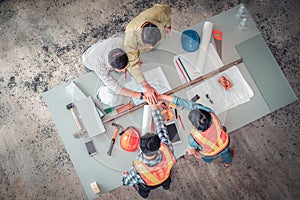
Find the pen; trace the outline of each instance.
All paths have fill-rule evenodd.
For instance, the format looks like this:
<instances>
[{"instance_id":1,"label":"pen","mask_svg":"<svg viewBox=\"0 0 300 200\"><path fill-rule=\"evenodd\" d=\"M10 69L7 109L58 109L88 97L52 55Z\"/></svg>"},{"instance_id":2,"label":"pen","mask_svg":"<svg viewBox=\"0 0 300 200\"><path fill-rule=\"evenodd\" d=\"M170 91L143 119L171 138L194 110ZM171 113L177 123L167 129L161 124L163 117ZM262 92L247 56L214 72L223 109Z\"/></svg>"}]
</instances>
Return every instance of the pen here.
<instances>
[{"instance_id":1,"label":"pen","mask_svg":"<svg viewBox=\"0 0 300 200\"><path fill-rule=\"evenodd\" d=\"M183 129L185 129L183 124L182 121L181 117L178 113L178 117L181 125Z\"/></svg>"}]
</instances>

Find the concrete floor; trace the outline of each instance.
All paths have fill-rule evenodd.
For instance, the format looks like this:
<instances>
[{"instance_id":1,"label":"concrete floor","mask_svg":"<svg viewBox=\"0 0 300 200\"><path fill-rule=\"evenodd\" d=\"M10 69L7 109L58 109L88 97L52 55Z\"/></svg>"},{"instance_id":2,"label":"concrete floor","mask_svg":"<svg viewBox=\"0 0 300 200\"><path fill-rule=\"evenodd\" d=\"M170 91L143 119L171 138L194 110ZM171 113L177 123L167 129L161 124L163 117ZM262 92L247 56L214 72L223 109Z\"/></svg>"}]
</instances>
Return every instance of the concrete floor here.
<instances>
[{"instance_id":1,"label":"concrete floor","mask_svg":"<svg viewBox=\"0 0 300 200\"><path fill-rule=\"evenodd\" d=\"M39 0L0 0L0 145L0 199L10 200L17 199L23 200L44 199L54 200L77 199L87 199L80 182L42 97L43 92L84 73L80 56L84 48L94 43L101 38L106 38L117 32L123 31L126 24L141 11L157 2L164 2L172 5L172 28L179 31L187 27L233 7L243 2L250 11L258 27L288 80L298 97L300 93L299 52L300 40L299 15L300 1L286 0L220 1L190 0L176 1L172 0L158 1L143 1L125 0L121 3L116 0L57 0L53 1ZM232 133L232 142L235 152L233 165L225 170L218 159L209 165L190 156L179 159L172 173L173 182L169 191L158 189L150 194L149 199L254 199L300 199L300 151L299 144L300 136L299 125L300 109L299 100L262 118ZM120 187L102 196L98 199L140 199L133 188Z\"/></svg>"}]
</instances>

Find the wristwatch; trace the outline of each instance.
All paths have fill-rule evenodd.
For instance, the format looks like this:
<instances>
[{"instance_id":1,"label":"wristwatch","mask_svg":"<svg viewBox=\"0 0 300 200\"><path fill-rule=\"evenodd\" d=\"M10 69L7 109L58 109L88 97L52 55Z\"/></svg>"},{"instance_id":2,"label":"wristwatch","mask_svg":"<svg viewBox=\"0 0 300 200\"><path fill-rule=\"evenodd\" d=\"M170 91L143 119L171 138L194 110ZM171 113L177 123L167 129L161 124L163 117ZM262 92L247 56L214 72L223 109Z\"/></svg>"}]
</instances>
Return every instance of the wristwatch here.
<instances>
[{"instance_id":1,"label":"wristwatch","mask_svg":"<svg viewBox=\"0 0 300 200\"><path fill-rule=\"evenodd\" d=\"M144 93L142 92L141 91L139 99L141 99L142 100L144 96Z\"/></svg>"}]
</instances>

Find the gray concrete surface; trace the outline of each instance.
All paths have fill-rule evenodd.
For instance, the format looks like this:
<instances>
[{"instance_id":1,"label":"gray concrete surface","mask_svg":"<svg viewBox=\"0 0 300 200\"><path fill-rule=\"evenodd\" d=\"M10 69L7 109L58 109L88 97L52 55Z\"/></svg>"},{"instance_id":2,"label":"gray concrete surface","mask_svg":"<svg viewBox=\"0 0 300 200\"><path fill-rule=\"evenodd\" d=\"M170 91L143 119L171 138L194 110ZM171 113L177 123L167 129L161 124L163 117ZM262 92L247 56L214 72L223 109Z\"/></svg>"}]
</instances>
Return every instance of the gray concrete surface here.
<instances>
[{"instance_id":1,"label":"gray concrete surface","mask_svg":"<svg viewBox=\"0 0 300 200\"><path fill-rule=\"evenodd\" d=\"M71 199L87 199L75 171L42 98L41 93L84 73L80 57L83 50L101 38L106 38L119 31L123 31L126 24L141 11L157 2L165 2L173 7L172 20L173 29L180 30L235 6L243 2L250 11L258 27L288 80L298 97L300 93L299 52L300 36L298 11L300 7L300 1L285 0L222 1L188 0L142 1L124 0L123 2L115 0L55 0L51 1L39 0L0 0L0 7L0 199L10 200L15 199L25 200L40 199L58 200ZM149 199L266 199L300 199L299 116L299 100L262 118L232 133L232 142L235 152L233 164L230 168L223 168L218 159L209 165L190 156L179 159L172 173L173 181L170 190L157 189L150 194ZM98 199L141 199L133 188L120 187L102 196Z\"/></svg>"}]
</instances>

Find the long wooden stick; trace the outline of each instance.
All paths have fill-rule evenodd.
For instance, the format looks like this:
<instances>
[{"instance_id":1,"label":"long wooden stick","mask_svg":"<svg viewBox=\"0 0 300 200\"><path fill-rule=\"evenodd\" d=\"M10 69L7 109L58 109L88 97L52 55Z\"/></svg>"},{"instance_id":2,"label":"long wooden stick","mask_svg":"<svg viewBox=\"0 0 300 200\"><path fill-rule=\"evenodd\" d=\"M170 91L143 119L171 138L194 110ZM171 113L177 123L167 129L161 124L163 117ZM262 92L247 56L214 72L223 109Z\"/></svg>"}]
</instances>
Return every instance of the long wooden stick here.
<instances>
[{"instance_id":1,"label":"long wooden stick","mask_svg":"<svg viewBox=\"0 0 300 200\"><path fill-rule=\"evenodd\" d=\"M242 59L238 59L226 65L222 66L222 67L211 72L205 75L198 77L200 78L195 79L190 82L188 82L177 87L164 93L165 95L169 95L179 91L183 89L193 85L211 77L226 70L235 65L237 65L243 62L243 60ZM147 102L145 102L143 103L133 107L126 112L120 113L116 115L109 119L103 120L103 124L105 124L114 120L124 115L137 110L147 104Z\"/></svg>"}]
</instances>

